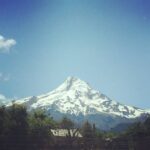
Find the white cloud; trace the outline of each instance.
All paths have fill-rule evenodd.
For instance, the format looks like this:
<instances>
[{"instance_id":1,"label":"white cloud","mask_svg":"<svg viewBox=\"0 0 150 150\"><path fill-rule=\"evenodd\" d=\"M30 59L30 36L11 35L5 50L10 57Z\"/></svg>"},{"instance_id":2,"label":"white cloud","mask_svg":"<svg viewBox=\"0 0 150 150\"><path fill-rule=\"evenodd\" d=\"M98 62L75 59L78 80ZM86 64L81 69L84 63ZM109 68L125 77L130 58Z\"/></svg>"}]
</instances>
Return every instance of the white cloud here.
<instances>
[{"instance_id":1,"label":"white cloud","mask_svg":"<svg viewBox=\"0 0 150 150\"><path fill-rule=\"evenodd\" d=\"M6 100L6 97L4 95L0 94L0 100Z\"/></svg>"},{"instance_id":2,"label":"white cloud","mask_svg":"<svg viewBox=\"0 0 150 150\"><path fill-rule=\"evenodd\" d=\"M0 94L0 106L2 106L8 104L11 100L6 98L3 94Z\"/></svg>"},{"instance_id":3,"label":"white cloud","mask_svg":"<svg viewBox=\"0 0 150 150\"><path fill-rule=\"evenodd\" d=\"M10 52L10 48L16 44L16 41L13 39L5 39L1 34L0 37L0 52L5 53L9 53Z\"/></svg>"}]
</instances>

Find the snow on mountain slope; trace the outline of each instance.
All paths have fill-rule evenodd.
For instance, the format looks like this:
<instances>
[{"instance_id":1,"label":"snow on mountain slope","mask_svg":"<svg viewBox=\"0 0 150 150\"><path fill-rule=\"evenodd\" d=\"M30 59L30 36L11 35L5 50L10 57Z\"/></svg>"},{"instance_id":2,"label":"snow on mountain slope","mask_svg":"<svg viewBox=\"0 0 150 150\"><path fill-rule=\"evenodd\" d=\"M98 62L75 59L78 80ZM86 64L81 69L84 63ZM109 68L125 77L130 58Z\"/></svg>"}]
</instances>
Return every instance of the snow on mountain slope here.
<instances>
[{"instance_id":1,"label":"snow on mountain slope","mask_svg":"<svg viewBox=\"0 0 150 150\"><path fill-rule=\"evenodd\" d=\"M49 93L34 97L30 97L21 99L16 101L16 103L25 104L27 105L30 110L40 108L48 110L53 109L54 109L59 112L62 113L72 114L77 116L80 114L85 115L83 116L94 114L101 114L101 113L128 118L135 118L139 116L144 113L148 113L147 112L141 109L121 104L117 102L112 100L103 94L98 91L95 90L90 87L89 84L77 78L73 77L68 77L63 84L62 84L57 88Z\"/></svg>"}]
</instances>

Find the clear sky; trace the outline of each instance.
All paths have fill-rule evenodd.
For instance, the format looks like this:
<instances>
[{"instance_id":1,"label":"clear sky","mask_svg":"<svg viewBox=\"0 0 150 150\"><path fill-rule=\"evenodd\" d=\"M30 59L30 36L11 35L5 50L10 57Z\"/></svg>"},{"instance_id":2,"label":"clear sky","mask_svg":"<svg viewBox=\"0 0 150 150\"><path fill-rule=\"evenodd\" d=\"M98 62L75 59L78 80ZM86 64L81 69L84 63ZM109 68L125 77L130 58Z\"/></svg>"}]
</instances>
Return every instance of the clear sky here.
<instances>
[{"instance_id":1,"label":"clear sky","mask_svg":"<svg viewBox=\"0 0 150 150\"><path fill-rule=\"evenodd\" d=\"M0 97L18 98L33 95L37 95L48 92L60 85L68 76L74 76L86 81L95 89L97 89L111 98L125 104L132 105L143 108L150 108L150 21L150 0L0 0Z\"/></svg>"}]
</instances>

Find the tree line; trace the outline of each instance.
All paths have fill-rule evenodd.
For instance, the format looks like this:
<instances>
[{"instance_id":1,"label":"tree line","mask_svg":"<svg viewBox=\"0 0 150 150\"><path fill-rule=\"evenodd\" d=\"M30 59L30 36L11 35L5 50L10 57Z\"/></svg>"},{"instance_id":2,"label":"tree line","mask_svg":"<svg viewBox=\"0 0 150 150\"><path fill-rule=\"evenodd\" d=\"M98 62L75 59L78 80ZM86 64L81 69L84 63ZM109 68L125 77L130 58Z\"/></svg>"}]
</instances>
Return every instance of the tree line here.
<instances>
[{"instance_id":1,"label":"tree line","mask_svg":"<svg viewBox=\"0 0 150 150\"><path fill-rule=\"evenodd\" d=\"M9 107L1 106L0 109L0 149L3 150L34 150L32 149L39 150L67 150L67 149L89 150L93 149L94 150L109 149L107 150L115 149L119 142L123 144L121 145L127 146L132 148L137 147L138 143L139 137L150 137L150 117L142 123L136 123L132 125L129 129L122 133L115 133L111 131L109 132L102 131L96 128L95 124L91 124L87 121L79 127L71 120L64 116L61 121L55 121L51 116L46 114L43 110L37 110L29 113L24 105L19 105L14 103ZM67 129L67 135L64 137L55 137L51 131L51 129ZM82 137L75 136L75 132L81 132ZM72 129L75 129L73 135L71 132ZM150 143L149 139L148 142Z\"/></svg>"},{"instance_id":2,"label":"tree line","mask_svg":"<svg viewBox=\"0 0 150 150\"><path fill-rule=\"evenodd\" d=\"M87 142L87 140L91 139L94 137L95 127L93 128L88 121L80 128L75 126L75 123L66 117L63 117L61 121L56 121L51 117L41 110L37 110L29 113L24 105L20 105L13 103L10 107L6 107L4 106L0 107L0 149L3 150L34 150L32 149L41 150L56 149L62 147L62 146L68 148L73 145L76 147L80 146L83 147L83 144ZM65 129L68 131L67 136L57 140L57 138L52 134L51 129ZM83 135L84 139L84 140L81 141L77 136L71 135L71 129L77 129L73 132L81 131Z\"/></svg>"}]
</instances>

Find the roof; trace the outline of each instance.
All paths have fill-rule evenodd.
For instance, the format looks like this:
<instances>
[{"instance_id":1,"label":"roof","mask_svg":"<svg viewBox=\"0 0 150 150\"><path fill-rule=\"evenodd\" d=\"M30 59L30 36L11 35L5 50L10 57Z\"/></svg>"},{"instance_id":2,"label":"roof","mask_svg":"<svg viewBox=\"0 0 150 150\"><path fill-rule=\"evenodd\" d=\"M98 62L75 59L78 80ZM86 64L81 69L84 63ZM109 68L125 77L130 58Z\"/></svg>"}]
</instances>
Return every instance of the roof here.
<instances>
[{"instance_id":1,"label":"roof","mask_svg":"<svg viewBox=\"0 0 150 150\"><path fill-rule=\"evenodd\" d=\"M51 129L51 133L52 132L54 136L64 137L68 136L68 130L66 129ZM70 131L71 137L75 136L76 137L82 137L82 136L79 131L76 130L78 129L70 129Z\"/></svg>"}]
</instances>

